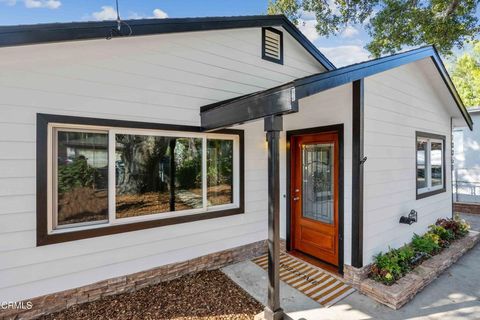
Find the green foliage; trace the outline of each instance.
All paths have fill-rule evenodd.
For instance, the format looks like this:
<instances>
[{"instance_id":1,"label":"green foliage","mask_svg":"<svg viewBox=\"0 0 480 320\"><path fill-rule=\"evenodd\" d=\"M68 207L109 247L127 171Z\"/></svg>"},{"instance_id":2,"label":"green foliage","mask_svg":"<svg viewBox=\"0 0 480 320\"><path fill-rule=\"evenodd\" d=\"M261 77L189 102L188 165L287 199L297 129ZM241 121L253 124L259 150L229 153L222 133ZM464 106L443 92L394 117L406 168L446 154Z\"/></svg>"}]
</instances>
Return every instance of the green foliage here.
<instances>
[{"instance_id":1,"label":"green foliage","mask_svg":"<svg viewBox=\"0 0 480 320\"><path fill-rule=\"evenodd\" d=\"M201 152L202 146L200 140L192 142L192 139L177 139L175 150L175 180L177 185L181 188L189 189L201 187L201 178L202 172L201 168L202 164L202 159Z\"/></svg>"},{"instance_id":2,"label":"green foliage","mask_svg":"<svg viewBox=\"0 0 480 320\"><path fill-rule=\"evenodd\" d=\"M411 268L411 262L415 254L414 250L410 246L406 245L398 249L390 249L386 254L380 253L374 257L374 263L371 270L373 278L386 284L392 284L401 277L408 272Z\"/></svg>"},{"instance_id":3,"label":"green foliage","mask_svg":"<svg viewBox=\"0 0 480 320\"><path fill-rule=\"evenodd\" d=\"M433 43L442 54L451 54L453 47L462 48L466 42L471 41L479 31L479 23L476 13L478 0L423 0L419 1L403 0L335 0L329 1L307 0L269 0L268 14L284 13L295 23L299 23L300 12L312 12L315 16L318 23L316 27L318 33L323 36L329 36L337 34L349 25L357 24L365 27L372 39L366 47L375 57L382 55L396 52L407 46L418 46Z\"/></svg>"},{"instance_id":4,"label":"green foliage","mask_svg":"<svg viewBox=\"0 0 480 320\"><path fill-rule=\"evenodd\" d=\"M429 226L429 231L422 236L414 234L412 242L398 249L390 249L385 253L380 253L375 256L370 272L370 277L385 284L390 285L394 283L421 262L432 255L439 253L441 249L446 247L453 241L458 238L467 234L469 229L469 225L457 215L454 219L441 219L437 220L436 224Z\"/></svg>"},{"instance_id":5,"label":"green foliage","mask_svg":"<svg viewBox=\"0 0 480 320\"><path fill-rule=\"evenodd\" d=\"M459 214L455 214L454 219L454 221L456 221L458 225L458 230L457 235L460 237L467 235L470 229L470 224L465 221L465 220L460 218Z\"/></svg>"},{"instance_id":6,"label":"green foliage","mask_svg":"<svg viewBox=\"0 0 480 320\"><path fill-rule=\"evenodd\" d=\"M468 107L476 106L480 106L480 41L475 41L472 45L472 50L463 54L455 59L449 66L449 72L457 90L462 99L463 103Z\"/></svg>"},{"instance_id":7,"label":"green foliage","mask_svg":"<svg viewBox=\"0 0 480 320\"><path fill-rule=\"evenodd\" d=\"M422 236L415 234L414 235L412 239L412 244L411 244L413 248L416 252L421 252L425 253L429 255L432 255L438 252L439 252L440 248L441 248L439 242L440 237L438 235L428 232Z\"/></svg>"},{"instance_id":8,"label":"green foliage","mask_svg":"<svg viewBox=\"0 0 480 320\"><path fill-rule=\"evenodd\" d=\"M443 247L447 247L450 243L452 241L455 239L455 234L450 230L445 229L444 227L435 225L431 225L430 227L429 225L429 232L436 235L440 238L440 240L439 244Z\"/></svg>"},{"instance_id":9,"label":"green foliage","mask_svg":"<svg viewBox=\"0 0 480 320\"><path fill-rule=\"evenodd\" d=\"M268 3L267 14L272 15L283 14L287 16L293 23L298 24L300 5L297 1L285 0L269 0Z\"/></svg>"},{"instance_id":10,"label":"green foliage","mask_svg":"<svg viewBox=\"0 0 480 320\"><path fill-rule=\"evenodd\" d=\"M198 187L200 187L201 177L201 158L195 157L196 158L187 159L183 161L176 171L176 181L179 187L188 189Z\"/></svg>"},{"instance_id":11,"label":"green foliage","mask_svg":"<svg viewBox=\"0 0 480 320\"><path fill-rule=\"evenodd\" d=\"M207 168L208 186L214 186L224 184L231 184L233 175L233 142L225 140L208 140L207 159Z\"/></svg>"},{"instance_id":12,"label":"green foliage","mask_svg":"<svg viewBox=\"0 0 480 320\"><path fill-rule=\"evenodd\" d=\"M453 234L455 239L460 238L466 235L468 232L470 228L469 224L464 220L459 218L458 214L454 219L438 219L436 223L437 226L440 226L447 230L448 230Z\"/></svg>"},{"instance_id":13,"label":"green foliage","mask_svg":"<svg viewBox=\"0 0 480 320\"><path fill-rule=\"evenodd\" d=\"M84 156L80 156L76 158L71 163L67 164L59 165L58 170L58 188L60 193L65 193L79 187L94 187L94 184L99 175L98 171L94 168L88 165L87 161Z\"/></svg>"}]
</instances>

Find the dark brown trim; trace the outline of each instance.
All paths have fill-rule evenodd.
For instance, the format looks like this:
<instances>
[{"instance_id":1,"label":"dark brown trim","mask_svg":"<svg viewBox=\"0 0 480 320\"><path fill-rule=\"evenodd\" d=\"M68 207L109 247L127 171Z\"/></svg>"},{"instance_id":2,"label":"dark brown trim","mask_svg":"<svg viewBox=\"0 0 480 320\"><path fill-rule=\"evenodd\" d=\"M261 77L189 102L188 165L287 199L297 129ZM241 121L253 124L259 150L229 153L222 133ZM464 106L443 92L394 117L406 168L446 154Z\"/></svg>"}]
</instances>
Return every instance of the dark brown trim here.
<instances>
[{"instance_id":1,"label":"dark brown trim","mask_svg":"<svg viewBox=\"0 0 480 320\"><path fill-rule=\"evenodd\" d=\"M262 44L261 48L262 52L262 59L279 64L283 65L284 59L284 47L283 32L277 29L270 27L263 27L262 30ZM266 32L267 30L280 36L280 59L276 59L266 55L266 41L265 43L266 36Z\"/></svg>"},{"instance_id":2,"label":"dark brown trim","mask_svg":"<svg viewBox=\"0 0 480 320\"><path fill-rule=\"evenodd\" d=\"M266 91L259 95L253 94L255 99L247 99L252 95L246 95L241 98L230 100L226 100L232 102L220 102L204 106L200 108L201 125L204 130L214 130L227 127L234 125L241 124L271 116L279 116L290 113L298 112L298 103L292 98L293 93L289 83Z\"/></svg>"},{"instance_id":3,"label":"dark brown trim","mask_svg":"<svg viewBox=\"0 0 480 320\"><path fill-rule=\"evenodd\" d=\"M291 227L291 204L290 200L291 188L291 148L290 143L291 137L299 135L314 134L330 132L335 132L338 134L339 150L339 178L338 185L339 201L338 205L339 223L338 227L339 237L339 261L338 270L339 274L343 275L344 257L344 124L337 124L336 125L332 125L287 131L286 134L286 152L287 160L286 171L287 179L286 188L287 192L286 201L286 247L288 251L292 251L292 241L291 236L292 232Z\"/></svg>"},{"instance_id":4,"label":"dark brown trim","mask_svg":"<svg viewBox=\"0 0 480 320\"><path fill-rule=\"evenodd\" d=\"M244 213L245 204L244 175L245 171L244 148L244 134L243 130L235 130L225 129L214 132L239 135L239 166L240 173L239 177L240 195L239 204L238 208L194 214L177 217L110 226L100 227L93 229L54 234L48 234L48 230L47 221L48 217L47 198L48 197L47 174L48 152L47 153L48 137L48 123L74 124L129 128L136 128L156 130L166 130L190 132L201 132L201 127L127 121L78 117L44 114L37 114L37 143L36 150L37 162L36 166L37 178L36 186L37 194L36 204L37 208L37 246L45 245L102 236L144 229L222 217Z\"/></svg>"},{"instance_id":5,"label":"dark brown trim","mask_svg":"<svg viewBox=\"0 0 480 320\"><path fill-rule=\"evenodd\" d=\"M353 82L352 86L353 90L352 99L352 253L351 262L353 267L360 268L363 266L363 241L364 189L364 137L364 78Z\"/></svg>"},{"instance_id":6,"label":"dark brown trim","mask_svg":"<svg viewBox=\"0 0 480 320\"><path fill-rule=\"evenodd\" d=\"M416 200L426 198L441 193L446 192L446 147L447 149L446 142L446 136L424 132L416 131L415 134L415 170L416 196ZM441 189L431 191L422 193L418 193L417 168L418 164L416 151L417 141L419 137L422 138L427 138L441 140L443 141L443 145L442 164L443 168L442 173L443 177L443 185Z\"/></svg>"}]
</instances>

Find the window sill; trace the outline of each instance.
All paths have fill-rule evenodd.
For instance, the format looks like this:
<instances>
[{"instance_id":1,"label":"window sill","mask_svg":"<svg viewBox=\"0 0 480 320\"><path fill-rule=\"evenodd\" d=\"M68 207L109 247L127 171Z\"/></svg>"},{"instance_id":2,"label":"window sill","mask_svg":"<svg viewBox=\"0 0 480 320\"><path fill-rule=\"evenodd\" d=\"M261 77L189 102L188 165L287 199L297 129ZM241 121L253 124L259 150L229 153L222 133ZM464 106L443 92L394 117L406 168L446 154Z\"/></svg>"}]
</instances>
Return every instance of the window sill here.
<instances>
[{"instance_id":1,"label":"window sill","mask_svg":"<svg viewBox=\"0 0 480 320\"><path fill-rule=\"evenodd\" d=\"M37 240L37 246L41 246L46 245L71 241L110 235L139 230L159 227L177 224L197 221L217 218L240 214L244 214L244 210L241 206L240 208L226 209L225 210L211 211L168 218L152 220L148 220L132 223L127 223L104 226L98 225L97 227L73 231L62 230L62 232L55 232L39 238Z\"/></svg>"},{"instance_id":2,"label":"window sill","mask_svg":"<svg viewBox=\"0 0 480 320\"><path fill-rule=\"evenodd\" d=\"M417 200L425 198L438 194L446 192L446 188L443 188L439 189L431 191L421 193L417 193L416 197L416 201Z\"/></svg>"}]
</instances>

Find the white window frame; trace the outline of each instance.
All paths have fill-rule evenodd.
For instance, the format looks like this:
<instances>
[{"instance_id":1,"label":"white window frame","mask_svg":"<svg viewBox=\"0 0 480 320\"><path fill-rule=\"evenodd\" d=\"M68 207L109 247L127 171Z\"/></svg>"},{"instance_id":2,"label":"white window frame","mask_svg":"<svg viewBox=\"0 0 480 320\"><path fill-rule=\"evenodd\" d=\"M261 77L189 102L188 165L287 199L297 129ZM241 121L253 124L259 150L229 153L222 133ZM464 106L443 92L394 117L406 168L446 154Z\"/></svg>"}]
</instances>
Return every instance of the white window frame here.
<instances>
[{"instance_id":1,"label":"white window frame","mask_svg":"<svg viewBox=\"0 0 480 320\"><path fill-rule=\"evenodd\" d=\"M48 123L48 138L47 183L48 233L54 234L101 228L110 226L177 217L224 210L240 208L240 139L238 135L230 134L204 133L163 130L141 129L85 125L54 123ZM116 143L115 138L117 134L175 137L184 138L202 138L202 192L203 204L202 208L149 214L140 216L121 218L116 218L115 155ZM57 226L58 195L57 181L58 179L57 164L58 140L58 131L70 131L104 133L108 134L108 220L73 224ZM208 206L207 191L207 140L233 140L233 203L212 206Z\"/></svg>"},{"instance_id":2,"label":"white window frame","mask_svg":"<svg viewBox=\"0 0 480 320\"><path fill-rule=\"evenodd\" d=\"M416 182L418 178L418 157L418 153L417 146L419 141L423 141L426 142L425 168L426 182L426 187L422 188L417 188L417 195L427 194L428 193L444 189L445 183L445 158L445 140L436 138L432 138L423 136L419 133L416 137L415 157L416 165L415 171L416 173ZM431 161L431 143L441 143L441 184L437 186L432 186L432 177L431 170L432 166Z\"/></svg>"}]
</instances>

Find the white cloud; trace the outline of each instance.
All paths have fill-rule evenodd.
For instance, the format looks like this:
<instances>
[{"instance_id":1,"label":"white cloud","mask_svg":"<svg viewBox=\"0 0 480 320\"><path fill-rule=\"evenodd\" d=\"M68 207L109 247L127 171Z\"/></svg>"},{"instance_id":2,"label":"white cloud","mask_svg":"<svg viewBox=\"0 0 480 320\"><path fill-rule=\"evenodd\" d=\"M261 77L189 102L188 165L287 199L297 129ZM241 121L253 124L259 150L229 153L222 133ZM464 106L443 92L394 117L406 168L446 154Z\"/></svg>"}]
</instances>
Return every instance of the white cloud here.
<instances>
[{"instance_id":1,"label":"white cloud","mask_svg":"<svg viewBox=\"0 0 480 320\"><path fill-rule=\"evenodd\" d=\"M323 53L338 67L344 66L364 61L369 59L369 55L368 51L359 45L340 45L342 46L330 47L317 47Z\"/></svg>"},{"instance_id":2,"label":"white cloud","mask_svg":"<svg viewBox=\"0 0 480 320\"><path fill-rule=\"evenodd\" d=\"M24 3L25 7L30 9L35 8L57 9L62 5L61 1L57 0L23 0L22 2ZM9 6L14 6L16 5L18 1L16 0L0 0L0 3L4 3Z\"/></svg>"},{"instance_id":3,"label":"white cloud","mask_svg":"<svg viewBox=\"0 0 480 320\"><path fill-rule=\"evenodd\" d=\"M351 38L359 34L359 30L354 27L350 25L349 25L342 31L341 36L341 37L346 38Z\"/></svg>"},{"instance_id":4,"label":"white cloud","mask_svg":"<svg viewBox=\"0 0 480 320\"><path fill-rule=\"evenodd\" d=\"M313 42L319 38L320 36L317 31L316 29L317 21L315 20L307 20L299 19L299 29L309 40Z\"/></svg>"},{"instance_id":5,"label":"white cloud","mask_svg":"<svg viewBox=\"0 0 480 320\"><path fill-rule=\"evenodd\" d=\"M314 13L313 12L305 11L302 10L300 13L299 22L298 28L309 40L313 42L319 38L320 37L316 29L317 21Z\"/></svg>"},{"instance_id":6,"label":"white cloud","mask_svg":"<svg viewBox=\"0 0 480 320\"><path fill-rule=\"evenodd\" d=\"M26 8L40 8L57 9L62 5L61 1L57 0L25 0L24 3Z\"/></svg>"},{"instance_id":7,"label":"white cloud","mask_svg":"<svg viewBox=\"0 0 480 320\"><path fill-rule=\"evenodd\" d=\"M116 10L110 6L102 6L100 11L92 13L91 16L84 17L88 19L99 20L116 20L117 16ZM149 19L153 18L160 19L168 18L168 14L160 9L157 8L152 11L152 15L148 16L136 12L132 12L128 15L128 19L143 19L147 18Z\"/></svg>"},{"instance_id":8,"label":"white cloud","mask_svg":"<svg viewBox=\"0 0 480 320\"><path fill-rule=\"evenodd\" d=\"M16 5L17 1L18 0L0 0L0 3L4 3L9 6L13 6Z\"/></svg>"},{"instance_id":9,"label":"white cloud","mask_svg":"<svg viewBox=\"0 0 480 320\"><path fill-rule=\"evenodd\" d=\"M101 9L101 11L91 13L94 20L100 20L98 21L107 20L116 20L117 16L116 10L113 7L109 6L102 6Z\"/></svg>"},{"instance_id":10,"label":"white cloud","mask_svg":"<svg viewBox=\"0 0 480 320\"><path fill-rule=\"evenodd\" d=\"M161 19L168 18L168 14L162 10L158 8L157 8L153 10L153 17L156 18Z\"/></svg>"}]
</instances>

